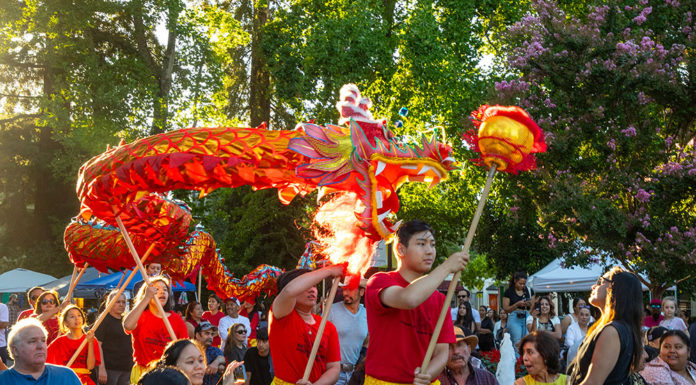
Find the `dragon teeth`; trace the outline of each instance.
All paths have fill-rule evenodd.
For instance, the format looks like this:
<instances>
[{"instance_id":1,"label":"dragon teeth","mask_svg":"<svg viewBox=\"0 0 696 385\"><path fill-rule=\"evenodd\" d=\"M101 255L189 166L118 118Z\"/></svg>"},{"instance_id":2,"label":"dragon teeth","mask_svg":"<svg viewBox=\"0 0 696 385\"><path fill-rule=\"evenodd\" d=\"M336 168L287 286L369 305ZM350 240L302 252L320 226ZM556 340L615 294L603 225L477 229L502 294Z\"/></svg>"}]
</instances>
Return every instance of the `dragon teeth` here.
<instances>
[{"instance_id":1,"label":"dragon teeth","mask_svg":"<svg viewBox=\"0 0 696 385\"><path fill-rule=\"evenodd\" d=\"M378 161L377 168L375 174L375 176L379 175L386 167L386 163L382 162L383 161Z\"/></svg>"},{"instance_id":2,"label":"dragon teeth","mask_svg":"<svg viewBox=\"0 0 696 385\"><path fill-rule=\"evenodd\" d=\"M375 195L376 199L377 208L380 209L383 207L383 198L382 193L381 191L377 191Z\"/></svg>"}]
</instances>

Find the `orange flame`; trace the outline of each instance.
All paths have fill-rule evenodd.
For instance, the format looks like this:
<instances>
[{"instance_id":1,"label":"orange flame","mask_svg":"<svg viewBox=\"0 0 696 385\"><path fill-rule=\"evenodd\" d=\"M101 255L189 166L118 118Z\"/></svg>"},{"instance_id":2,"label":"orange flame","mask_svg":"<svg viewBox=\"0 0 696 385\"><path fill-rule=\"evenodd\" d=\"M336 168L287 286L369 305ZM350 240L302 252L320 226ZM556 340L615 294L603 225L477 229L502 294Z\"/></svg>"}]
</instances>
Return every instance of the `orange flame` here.
<instances>
[{"instance_id":1,"label":"orange flame","mask_svg":"<svg viewBox=\"0 0 696 385\"><path fill-rule=\"evenodd\" d=\"M371 257L376 252L377 243L366 236L363 230L359 227L355 212L361 212L362 204L355 193L350 192L337 195L322 205L316 212L312 226L313 234L320 246L318 252L327 258L334 264L348 263L347 269L349 274L362 274L369 268Z\"/></svg>"}]
</instances>

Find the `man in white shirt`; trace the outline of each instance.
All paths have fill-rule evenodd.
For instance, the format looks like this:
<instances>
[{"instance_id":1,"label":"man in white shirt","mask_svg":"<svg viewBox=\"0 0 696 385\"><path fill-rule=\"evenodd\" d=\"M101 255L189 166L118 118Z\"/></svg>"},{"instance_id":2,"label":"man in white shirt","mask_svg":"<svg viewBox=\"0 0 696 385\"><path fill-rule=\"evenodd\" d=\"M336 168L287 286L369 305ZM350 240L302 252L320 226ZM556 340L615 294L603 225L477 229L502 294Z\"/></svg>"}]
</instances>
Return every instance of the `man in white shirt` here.
<instances>
[{"instance_id":1,"label":"man in white shirt","mask_svg":"<svg viewBox=\"0 0 696 385\"><path fill-rule=\"evenodd\" d=\"M237 298L229 298L225 300L225 308L227 316L221 318L218 327L219 334L222 341L220 348L224 351L225 342L228 336L229 328L235 324L240 323L244 325L247 332L245 343L245 345L251 331L250 321L247 317L239 315L240 304Z\"/></svg>"}]
</instances>

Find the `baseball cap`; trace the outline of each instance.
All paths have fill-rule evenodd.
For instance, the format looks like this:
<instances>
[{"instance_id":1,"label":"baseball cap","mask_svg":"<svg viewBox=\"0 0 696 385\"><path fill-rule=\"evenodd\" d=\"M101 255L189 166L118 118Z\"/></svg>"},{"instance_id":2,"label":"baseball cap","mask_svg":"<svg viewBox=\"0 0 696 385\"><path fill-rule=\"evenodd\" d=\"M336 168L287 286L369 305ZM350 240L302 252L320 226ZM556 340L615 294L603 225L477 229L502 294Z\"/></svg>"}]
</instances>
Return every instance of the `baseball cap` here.
<instances>
[{"instance_id":1,"label":"baseball cap","mask_svg":"<svg viewBox=\"0 0 696 385\"><path fill-rule=\"evenodd\" d=\"M201 321L195 328L194 334L195 333L199 333L206 330L212 329L217 330L217 327L207 321Z\"/></svg>"},{"instance_id":2,"label":"baseball cap","mask_svg":"<svg viewBox=\"0 0 696 385\"><path fill-rule=\"evenodd\" d=\"M476 336L469 332L468 336L460 327L454 326L454 330L455 336L457 342L464 340L469 346L471 351L473 352L478 344L478 339Z\"/></svg>"},{"instance_id":3,"label":"baseball cap","mask_svg":"<svg viewBox=\"0 0 696 385\"><path fill-rule=\"evenodd\" d=\"M233 297L230 297L225 299L225 302L230 301L231 301L235 303L239 306L241 306L239 301L238 299Z\"/></svg>"}]
</instances>

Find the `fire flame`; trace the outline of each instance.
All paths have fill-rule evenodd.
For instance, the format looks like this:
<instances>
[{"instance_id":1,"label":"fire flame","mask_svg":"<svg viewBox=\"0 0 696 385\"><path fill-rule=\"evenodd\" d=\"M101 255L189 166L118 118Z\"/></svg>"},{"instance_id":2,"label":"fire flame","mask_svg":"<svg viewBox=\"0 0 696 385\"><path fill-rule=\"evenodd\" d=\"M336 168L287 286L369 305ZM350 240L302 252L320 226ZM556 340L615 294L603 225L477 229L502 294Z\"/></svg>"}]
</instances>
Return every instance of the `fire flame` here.
<instances>
[{"instance_id":1,"label":"fire flame","mask_svg":"<svg viewBox=\"0 0 696 385\"><path fill-rule=\"evenodd\" d=\"M319 253L327 258L334 264L347 263L348 274L361 275L370 267L370 260L376 249L378 243L366 236L363 230L359 227L355 212L362 212L358 206L363 204L355 193L349 192L335 195L332 199L324 203L316 212L312 226L313 235L319 244Z\"/></svg>"}]
</instances>

